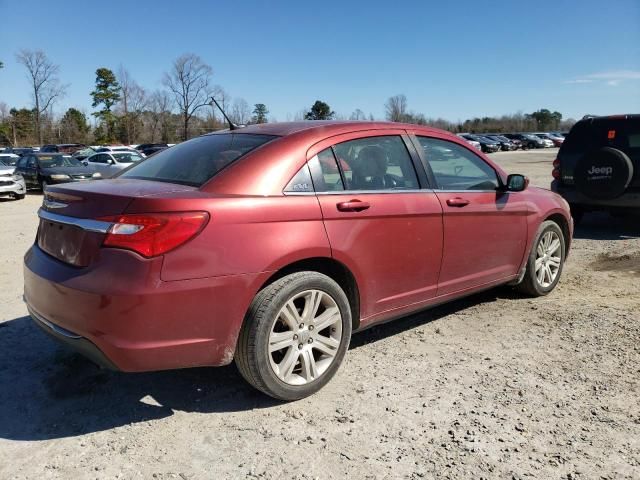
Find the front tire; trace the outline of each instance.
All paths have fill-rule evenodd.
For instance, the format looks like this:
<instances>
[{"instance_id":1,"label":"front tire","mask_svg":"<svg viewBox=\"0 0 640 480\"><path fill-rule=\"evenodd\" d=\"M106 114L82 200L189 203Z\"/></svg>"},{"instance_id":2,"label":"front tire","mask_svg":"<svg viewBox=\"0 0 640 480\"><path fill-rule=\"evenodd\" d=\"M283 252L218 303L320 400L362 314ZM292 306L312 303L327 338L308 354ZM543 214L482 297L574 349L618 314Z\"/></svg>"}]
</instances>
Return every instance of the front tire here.
<instances>
[{"instance_id":1,"label":"front tire","mask_svg":"<svg viewBox=\"0 0 640 480\"><path fill-rule=\"evenodd\" d=\"M338 284L328 276L316 272L306 271L288 275L267 286L256 295L249 309L237 343L235 362L242 376L255 388L276 399L290 401L301 399L318 391L333 377L342 362L350 341L352 320L349 302L344 292Z\"/></svg>"},{"instance_id":2,"label":"front tire","mask_svg":"<svg viewBox=\"0 0 640 480\"><path fill-rule=\"evenodd\" d=\"M566 254L565 241L564 235L559 225L552 221L545 221L540 225L532 246L527 263L525 274L521 282L515 287L521 292L534 297L547 295L554 289L558 282L562 272Z\"/></svg>"}]
</instances>

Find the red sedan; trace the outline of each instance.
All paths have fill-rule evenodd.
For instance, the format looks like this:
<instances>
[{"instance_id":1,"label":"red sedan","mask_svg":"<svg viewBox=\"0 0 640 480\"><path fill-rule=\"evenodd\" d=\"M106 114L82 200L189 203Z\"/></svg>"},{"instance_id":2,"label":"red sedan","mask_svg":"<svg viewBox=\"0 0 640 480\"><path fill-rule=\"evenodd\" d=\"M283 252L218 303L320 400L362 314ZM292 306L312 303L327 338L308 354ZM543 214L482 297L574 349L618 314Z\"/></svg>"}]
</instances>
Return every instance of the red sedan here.
<instances>
[{"instance_id":1,"label":"red sedan","mask_svg":"<svg viewBox=\"0 0 640 480\"><path fill-rule=\"evenodd\" d=\"M161 152L121 172L114 179L49 187L44 198L36 242L25 256L25 300L33 320L46 331L101 364L127 372L229 364L233 359L247 382L278 399L293 400L310 395L326 384L338 369L354 331L499 285L510 284L530 295L546 295L557 285L574 231L567 203L555 193L530 186L523 175L506 175L496 164L458 137L439 130L412 125L364 122L302 122L259 125L201 136Z\"/></svg>"}]
</instances>

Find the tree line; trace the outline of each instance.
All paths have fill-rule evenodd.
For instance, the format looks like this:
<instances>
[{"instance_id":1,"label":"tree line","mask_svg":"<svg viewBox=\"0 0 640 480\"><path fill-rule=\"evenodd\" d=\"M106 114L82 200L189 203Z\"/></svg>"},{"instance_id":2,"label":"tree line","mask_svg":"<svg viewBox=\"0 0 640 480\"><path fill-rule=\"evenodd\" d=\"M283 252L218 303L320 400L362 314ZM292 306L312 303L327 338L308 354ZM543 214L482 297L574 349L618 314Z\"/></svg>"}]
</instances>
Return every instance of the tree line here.
<instances>
[{"instance_id":1,"label":"tree line","mask_svg":"<svg viewBox=\"0 0 640 480\"><path fill-rule=\"evenodd\" d=\"M22 50L16 54L16 61L26 69L32 100L30 107L12 108L0 101L0 145L41 145L46 143L125 144L162 142L173 143L228 126L209 101L213 95L235 124L265 123L269 121L269 110L264 103L255 103L252 109L244 98L232 99L222 86L212 84L213 69L196 54L188 53L177 58L163 75L161 89L150 91L139 85L122 65L117 72L105 67L96 68L95 87L91 92L93 125L82 110L71 106L60 116L54 115L52 107L65 96L68 86L59 79L59 66L54 63L40 50ZM543 109L530 113L519 113L497 117L483 117L454 122L440 118L431 118L410 109L405 95L399 94L388 98L385 104L385 120L431 126L455 132L469 132L473 133L566 130L576 121L564 118L560 112ZM358 108L347 116L338 114L324 101L318 100L308 109L301 110L291 120L348 120L375 121L375 117ZM5 66L0 61L0 70Z\"/></svg>"},{"instance_id":2,"label":"tree line","mask_svg":"<svg viewBox=\"0 0 640 480\"><path fill-rule=\"evenodd\" d=\"M161 89L149 91L136 82L123 66L116 72L103 66L96 70L95 87L90 93L93 111L90 116L95 119L92 126L86 113L72 106L57 118L53 113L52 106L65 96L68 85L62 84L59 77L59 66L53 63L41 50L22 50L16 55L16 59L27 71L32 100L30 107L12 108L0 101L0 145L41 145L47 143L84 143L88 144L177 142L227 126L221 115L212 108L210 101L213 95L235 124L264 123L268 121L269 110L264 103L255 103L252 109L244 98L232 98L221 86L212 84L213 70L199 56L190 53L179 56L163 76Z\"/></svg>"}]
</instances>

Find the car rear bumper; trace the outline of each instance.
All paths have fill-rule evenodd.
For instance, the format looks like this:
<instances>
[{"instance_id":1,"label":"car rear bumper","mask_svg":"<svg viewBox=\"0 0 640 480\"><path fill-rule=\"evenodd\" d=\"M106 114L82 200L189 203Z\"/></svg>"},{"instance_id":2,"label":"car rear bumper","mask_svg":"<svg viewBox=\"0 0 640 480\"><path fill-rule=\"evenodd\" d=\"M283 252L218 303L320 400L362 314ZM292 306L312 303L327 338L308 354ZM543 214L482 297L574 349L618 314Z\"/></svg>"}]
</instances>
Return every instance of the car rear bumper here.
<instances>
[{"instance_id":1,"label":"car rear bumper","mask_svg":"<svg viewBox=\"0 0 640 480\"><path fill-rule=\"evenodd\" d=\"M590 198L585 196L579 192L573 187L562 184L557 180L553 180L551 184L551 190L559 194L569 203L575 205L579 205L596 209L620 208L627 209L636 209L640 212L640 191L635 191L627 192L620 196L614 199L602 200Z\"/></svg>"},{"instance_id":2,"label":"car rear bumper","mask_svg":"<svg viewBox=\"0 0 640 480\"><path fill-rule=\"evenodd\" d=\"M113 249L102 249L100 257L91 267L77 268L56 260L35 245L25 254L24 271L24 296L28 309L36 323L57 339L81 352L98 363L122 371L149 371L201 366L216 366L228 364L232 361L239 330L251 299L270 273L252 274L166 282L159 280L162 258L144 259L131 252Z\"/></svg>"},{"instance_id":3,"label":"car rear bumper","mask_svg":"<svg viewBox=\"0 0 640 480\"><path fill-rule=\"evenodd\" d=\"M28 307L28 311L34 323L42 329L46 333L61 343L80 353L91 360L98 365L109 370L119 370L104 354L97 346L87 339L54 324L45 319Z\"/></svg>"}]
</instances>

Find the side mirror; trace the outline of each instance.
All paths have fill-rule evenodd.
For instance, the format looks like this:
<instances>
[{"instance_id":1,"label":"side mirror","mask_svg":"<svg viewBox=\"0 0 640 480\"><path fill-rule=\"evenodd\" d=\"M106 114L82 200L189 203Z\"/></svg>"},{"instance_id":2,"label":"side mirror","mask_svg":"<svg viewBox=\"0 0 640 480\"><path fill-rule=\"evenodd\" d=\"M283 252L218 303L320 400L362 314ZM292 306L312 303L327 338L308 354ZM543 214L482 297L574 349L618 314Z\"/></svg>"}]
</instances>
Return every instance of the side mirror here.
<instances>
[{"instance_id":1,"label":"side mirror","mask_svg":"<svg viewBox=\"0 0 640 480\"><path fill-rule=\"evenodd\" d=\"M515 192L519 192L524 190L528 187L529 183L529 179L525 176L520 174L512 174L507 176L506 191Z\"/></svg>"},{"instance_id":2,"label":"side mirror","mask_svg":"<svg viewBox=\"0 0 640 480\"><path fill-rule=\"evenodd\" d=\"M82 161L83 165L88 166L89 164L90 163L86 160L84 160Z\"/></svg>"}]
</instances>

